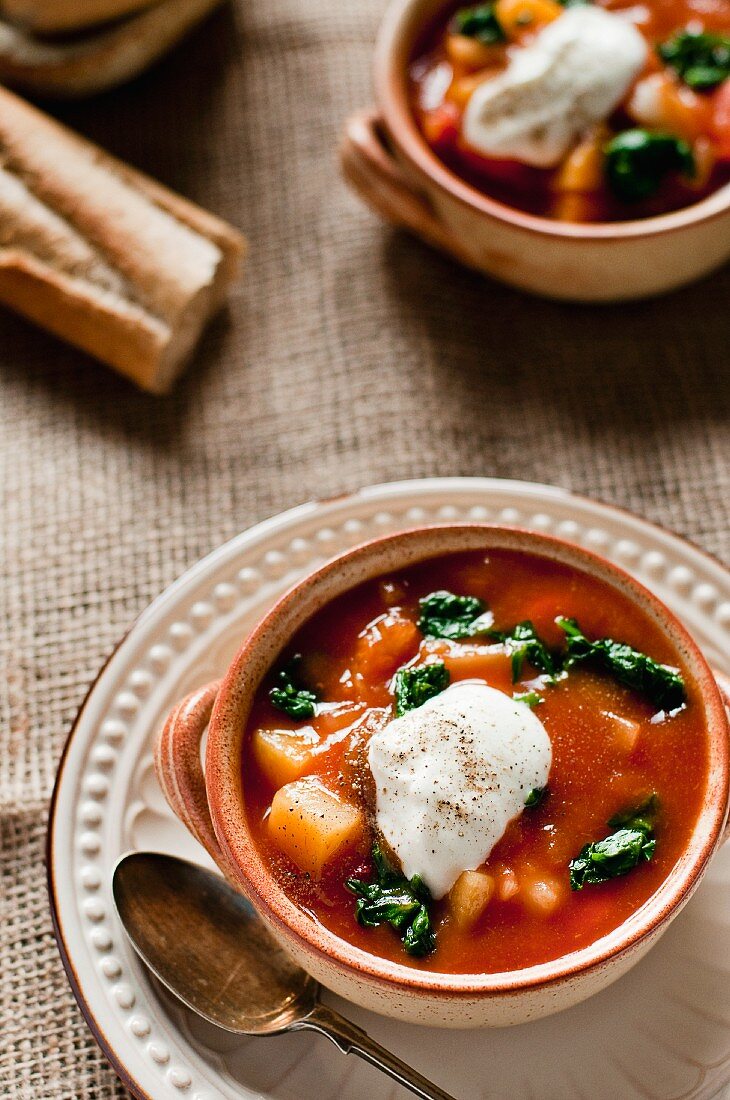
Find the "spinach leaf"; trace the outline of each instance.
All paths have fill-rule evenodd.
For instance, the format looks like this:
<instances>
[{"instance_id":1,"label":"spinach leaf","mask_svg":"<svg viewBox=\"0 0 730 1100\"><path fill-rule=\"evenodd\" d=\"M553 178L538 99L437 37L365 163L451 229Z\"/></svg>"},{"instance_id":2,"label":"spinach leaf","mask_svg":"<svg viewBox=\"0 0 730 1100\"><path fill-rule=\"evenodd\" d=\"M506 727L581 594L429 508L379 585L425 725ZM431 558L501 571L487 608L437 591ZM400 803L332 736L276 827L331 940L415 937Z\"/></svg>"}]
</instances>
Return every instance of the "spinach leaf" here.
<instances>
[{"instance_id":1,"label":"spinach leaf","mask_svg":"<svg viewBox=\"0 0 730 1100\"><path fill-rule=\"evenodd\" d=\"M522 702L533 708L543 703L544 701L543 697L536 691L530 691L522 693L516 693L512 696L515 701Z\"/></svg>"},{"instance_id":2,"label":"spinach leaf","mask_svg":"<svg viewBox=\"0 0 730 1100\"><path fill-rule=\"evenodd\" d=\"M628 645L608 638L591 641L587 639L574 619L559 617L555 620L567 636L567 650L564 666L565 670L587 659L609 672L620 682L643 694L659 709L670 712L682 706L686 700L683 678L677 670L662 664Z\"/></svg>"},{"instance_id":3,"label":"spinach leaf","mask_svg":"<svg viewBox=\"0 0 730 1100\"><path fill-rule=\"evenodd\" d=\"M637 808L614 816L608 823L611 827L619 826L616 831L601 840L587 844L582 849L578 856L569 862L570 885L575 892L587 885L595 885L623 875L635 868L640 862L652 860L656 845L653 833L653 820L658 807L658 800L655 793Z\"/></svg>"},{"instance_id":4,"label":"spinach leaf","mask_svg":"<svg viewBox=\"0 0 730 1100\"><path fill-rule=\"evenodd\" d=\"M277 709L296 719L302 719L314 716L317 697L315 693L301 686L298 679L298 670L301 660L301 655L295 655L277 675L275 685L269 692L269 698L273 706Z\"/></svg>"},{"instance_id":5,"label":"spinach leaf","mask_svg":"<svg viewBox=\"0 0 730 1100\"><path fill-rule=\"evenodd\" d=\"M555 660L544 642L537 636L534 626L531 621L527 620L517 624L510 631L490 631L490 637L502 642L506 645L511 655L512 667L512 678L514 683L520 678L525 660L532 666L551 676L555 674L557 670Z\"/></svg>"},{"instance_id":6,"label":"spinach leaf","mask_svg":"<svg viewBox=\"0 0 730 1100\"><path fill-rule=\"evenodd\" d=\"M506 35L496 16L493 3L485 3L460 9L456 12L449 25L450 33L474 38L482 44L490 45L506 41Z\"/></svg>"},{"instance_id":7,"label":"spinach leaf","mask_svg":"<svg viewBox=\"0 0 730 1100\"><path fill-rule=\"evenodd\" d=\"M436 946L435 934L432 930L428 906L432 899L429 891L418 875L409 880L396 872L389 866L378 845L374 845L372 854L378 880L370 883L351 877L345 881L346 888L358 896L355 912L357 921L364 927L374 927L387 922L400 934L404 948L408 954L419 957L432 953Z\"/></svg>"},{"instance_id":8,"label":"spinach leaf","mask_svg":"<svg viewBox=\"0 0 730 1100\"><path fill-rule=\"evenodd\" d=\"M450 676L443 661L439 661L413 668L402 668L397 671L394 678L395 713L398 718L410 710L420 707L431 698L439 694L449 685Z\"/></svg>"},{"instance_id":9,"label":"spinach leaf","mask_svg":"<svg viewBox=\"0 0 730 1100\"><path fill-rule=\"evenodd\" d=\"M535 808L542 804L549 792L548 786L541 788L533 788L529 793L525 801L525 807L530 809Z\"/></svg>"},{"instance_id":10,"label":"spinach leaf","mask_svg":"<svg viewBox=\"0 0 730 1100\"><path fill-rule=\"evenodd\" d=\"M687 29L678 32L671 38L657 47L657 51L662 60L673 68L688 86L699 91L711 90L730 76L730 36Z\"/></svg>"},{"instance_id":11,"label":"spinach leaf","mask_svg":"<svg viewBox=\"0 0 730 1100\"><path fill-rule=\"evenodd\" d=\"M616 814L608 821L608 825L613 828L622 827L641 828L648 832L652 830L656 815L659 809L659 800L656 793L652 793L638 806Z\"/></svg>"},{"instance_id":12,"label":"spinach leaf","mask_svg":"<svg viewBox=\"0 0 730 1100\"><path fill-rule=\"evenodd\" d=\"M691 149L687 142L671 135L634 128L616 135L605 147L605 162L604 169L608 185L616 197L622 201L629 202L645 199L655 194L667 173L675 171L692 178L695 173L695 163Z\"/></svg>"},{"instance_id":13,"label":"spinach leaf","mask_svg":"<svg viewBox=\"0 0 730 1100\"><path fill-rule=\"evenodd\" d=\"M445 590L439 590L419 599L420 616L417 623L419 629L427 637L448 639L453 640L487 633L493 622L492 614L486 611L483 601L476 597L468 596L459 596Z\"/></svg>"}]
</instances>

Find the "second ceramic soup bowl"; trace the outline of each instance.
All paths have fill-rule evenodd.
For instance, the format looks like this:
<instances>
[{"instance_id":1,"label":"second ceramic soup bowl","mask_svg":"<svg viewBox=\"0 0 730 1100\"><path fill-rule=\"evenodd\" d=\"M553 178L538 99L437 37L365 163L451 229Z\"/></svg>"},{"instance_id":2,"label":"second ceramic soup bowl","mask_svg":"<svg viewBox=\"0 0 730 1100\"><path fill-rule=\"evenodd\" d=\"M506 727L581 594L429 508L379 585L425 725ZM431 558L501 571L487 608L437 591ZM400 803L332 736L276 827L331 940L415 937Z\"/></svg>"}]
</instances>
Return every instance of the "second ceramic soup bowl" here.
<instances>
[{"instance_id":1,"label":"second ceramic soup bowl","mask_svg":"<svg viewBox=\"0 0 730 1100\"><path fill-rule=\"evenodd\" d=\"M408 69L416 47L429 27L450 5L442 0L393 0L380 27L374 61L375 107L353 115L346 124L341 150L343 174L366 202L391 223L402 226L469 266L519 288L547 297L589 302L640 298L676 288L716 268L730 257L730 184L688 207L662 216L605 224L576 224L530 215L485 195L448 168L431 149L418 129L409 100Z\"/></svg>"},{"instance_id":2,"label":"second ceramic soup bowl","mask_svg":"<svg viewBox=\"0 0 730 1100\"><path fill-rule=\"evenodd\" d=\"M269 930L298 963L323 984L353 1002L380 1013L415 1022L449 1027L500 1026L534 1019L581 1001L622 975L645 954L690 898L721 838L728 807L728 722L723 699L711 669L685 629L661 602L621 569L581 548L550 537L516 529L481 525L444 525L411 530L370 542L337 557L306 577L279 600L244 641L222 680L199 689L173 708L155 749L158 777L172 809L206 849L229 880L252 901ZM544 963L502 973L449 973L414 968L367 952L336 935L292 901L277 880L257 844L246 816L241 764L249 714L257 691L301 626L331 602L362 583L444 555L467 551L527 553L578 571L603 584L639 611L681 656L687 685L708 735L707 766L697 819L687 845L655 893L620 925L588 946ZM204 769L199 751L206 728L208 732Z\"/></svg>"}]
</instances>

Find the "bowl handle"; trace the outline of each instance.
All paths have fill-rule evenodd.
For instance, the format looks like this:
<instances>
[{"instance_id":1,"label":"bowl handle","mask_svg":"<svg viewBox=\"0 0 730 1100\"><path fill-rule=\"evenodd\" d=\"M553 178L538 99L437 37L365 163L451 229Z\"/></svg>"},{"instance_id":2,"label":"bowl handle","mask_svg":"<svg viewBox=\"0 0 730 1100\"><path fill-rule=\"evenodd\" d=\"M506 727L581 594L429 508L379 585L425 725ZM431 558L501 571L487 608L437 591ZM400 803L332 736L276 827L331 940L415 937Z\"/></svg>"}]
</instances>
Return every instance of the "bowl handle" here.
<instances>
[{"instance_id":1,"label":"bowl handle","mask_svg":"<svg viewBox=\"0 0 730 1100\"><path fill-rule=\"evenodd\" d=\"M458 257L463 262L469 262L457 243L438 218L428 197L413 185L397 161L390 147L383 119L376 109L370 108L351 115L346 121L340 148L340 161L343 175L366 203L390 223L410 230L436 247Z\"/></svg>"},{"instance_id":2,"label":"bowl handle","mask_svg":"<svg viewBox=\"0 0 730 1100\"><path fill-rule=\"evenodd\" d=\"M226 874L226 864L215 833L209 808L201 759L201 742L208 725L221 681L214 681L194 691L177 704L170 713L155 745L154 761L157 777L168 804L176 815Z\"/></svg>"}]
</instances>

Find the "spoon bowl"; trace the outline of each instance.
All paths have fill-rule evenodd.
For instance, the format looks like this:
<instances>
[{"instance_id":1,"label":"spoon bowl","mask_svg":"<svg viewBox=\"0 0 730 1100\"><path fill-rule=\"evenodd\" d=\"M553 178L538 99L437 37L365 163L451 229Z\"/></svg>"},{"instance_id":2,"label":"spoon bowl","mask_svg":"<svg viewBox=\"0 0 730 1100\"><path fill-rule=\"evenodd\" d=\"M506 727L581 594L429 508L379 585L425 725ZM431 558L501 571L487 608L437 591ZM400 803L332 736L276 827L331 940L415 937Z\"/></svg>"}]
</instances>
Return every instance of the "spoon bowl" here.
<instances>
[{"instance_id":1,"label":"spoon bowl","mask_svg":"<svg viewBox=\"0 0 730 1100\"><path fill-rule=\"evenodd\" d=\"M274 1035L288 1030L297 1019L310 1013L318 1000L318 984L291 960L268 933L249 902L220 877L199 866L171 857L149 852L126 855L115 868L112 891L119 916L139 955L159 980L194 1012L227 1031L250 1035Z\"/></svg>"},{"instance_id":2,"label":"spoon bowl","mask_svg":"<svg viewBox=\"0 0 730 1100\"><path fill-rule=\"evenodd\" d=\"M343 1053L353 1053L379 1068L424 1100L455 1100L368 1037L364 1031L321 1003L319 983L289 958L264 927L250 903L217 874L183 860L159 853L143 852L125 855L115 867L112 888L116 910L134 948L160 982L191 1010L213 1024L237 1035L274 1036L297 1030L313 1030L330 1039Z\"/></svg>"}]
</instances>

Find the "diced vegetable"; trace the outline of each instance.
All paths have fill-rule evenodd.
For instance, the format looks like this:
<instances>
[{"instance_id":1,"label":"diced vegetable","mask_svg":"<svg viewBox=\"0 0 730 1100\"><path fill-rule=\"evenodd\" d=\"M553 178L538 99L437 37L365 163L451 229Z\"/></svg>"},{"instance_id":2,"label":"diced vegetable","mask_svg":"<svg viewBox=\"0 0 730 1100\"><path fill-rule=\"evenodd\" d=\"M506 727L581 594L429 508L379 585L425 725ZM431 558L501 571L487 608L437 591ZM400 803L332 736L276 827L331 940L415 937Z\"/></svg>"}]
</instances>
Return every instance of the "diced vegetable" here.
<instances>
[{"instance_id":1,"label":"diced vegetable","mask_svg":"<svg viewBox=\"0 0 730 1100\"><path fill-rule=\"evenodd\" d=\"M304 727L295 731L274 729L255 729L251 738L251 749L256 763L272 785L277 788L300 778L312 770L316 750L321 740L312 727Z\"/></svg>"},{"instance_id":2,"label":"diced vegetable","mask_svg":"<svg viewBox=\"0 0 730 1100\"><path fill-rule=\"evenodd\" d=\"M496 877L496 893L498 898L503 902L508 901L515 896L519 892L520 886L516 875L513 869L509 867L502 867Z\"/></svg>"},{"instance_id":3,"label":"diced vegetable","mask_svg":"<svg viewBox=\"0 0 730 1100\"><path fill-rule=\"evenodd\" d=\"M564 887L555 878L535 872L520 876L521 893L520 895L521 901L527 910L538 916L548 916L555 912L563 900L565 892Z\"/></svg>"},{"instance_id":4,"label":"diced vegetable","mask_svg":"<svg viewBox=\"0 0 730 1100\"><path fill-rule=\"evenodd\" d=\"M425 138L436 151L444 152L454 147L459 136L460 111L456 105L447 101L440 106L425 113L422 124Z\"/></svg>"},{"instance_id":5,"label":"diced vegetable","mask_svg":"<svg viewBox=\"0 0 730 1100\"><path fill-rule=\"evenodd\" d=\"M689 87L702 91L713 89L730 77L730 35L715 34L689 28L685 28L656 48L663 61L674 69Z\"/></svg>"},{"instance_id":6,"label":"diced vegetable","mask_svg":"<svg viewBox=\"0 0 730 1100\"><path fill-rule=\"evenodd\" d=\"M655 819L660 807L658 795L654 791L637 806L618 812L609 819L608 825L613 828L623 826L642 829L648 832L652 830Z\"/></svg>"},{"instance_id":7,"label":"diced vegetable","mask_svg":"<svg viewBox=\"0 0 730 1100\"><path fill-rule=\"evenodd\" d=\"M495 891L495 882L492 876L484 872L472 870L462 872L449 893L449 905L452 918L460 928L467 929L473 926L479 919L486 909Z\"/></svg>"},{"instance_id":8,"label":"diced vegetable","mask_svg":"<svg viewBox=\"0 0 730 1100\"><path fill-rule=\"evenodd\" d=\"M321 878L324 866L344 848L353 846L362 838L364 826L363 812L357 807L343 800L331 791L317 778L310 776L285 785L274 796L267 822L270 837L279 848L300 870L316 880Z\"/></svg>"},{"instance_id":9,"label":"diced vegetable","mask_svg":"<svg viewBox=\"0 0 730 1100\"><path fill-rule=\"evenodd\" d=\"M447 57L457 70L466 73L471 73L500 64L504 57L503 46L498 40L496 44L485 43L476 38L461 34L449 33L446 37L445 49Z\"/></svg>"},{"instance_id":10,"label":"diced vegetable","mask_svg":"<svg viewBox=\"0 0 730 1100\"><path fill-rule=\"evenodd\" d=\"M418 667L401 669L395 674L393 687L395 700L395 712L398 717L413 709L420 707L431 698L441 693L449 684L450 676L443 661L437 661Z\"/></svg>"},{"instance_id":11,"label":"diced vegetable","mask_svg":"<svg viewBox=\"0 0 730 1100\"><path fill-rule=\"evenodd\" d=\"M425 639L420 646L419 655L424 659L435 657L443 661L454 679L477 678L484 678L486 672L500 678L503 671L509 675L510 667L510 660L503 647L495 643L486 645L480 642L450 641L443 639Z\"/></svg>"},{"instance_id":12,"label":"diced vegetable","mask_svg":"<svg viewBox=\"0 0 730 1100\"><path fill-rule=\"evenodd\" d=\"M605 175L610 188L619 200L630 202L648 198L655 194L665 176L675 171L689 178L694 175L695 167L691 149L687 142L669 134L655 133L641 129L632 129L620 133L605 146Z\"/></svg>"},{"instance_id":13,"label":"diced vegetable","mask_svg":"<svg viewBox=\"0 0 730 1100\"><path fill-rule=\"evenodd\" d=\"M650 657L623 643L608 638L589 641L583 633L576 620L560 617L555 621L567 634L567 650L564 668L568 669L583 661L589 661L611 673L618 681L643 694L660 709L670 712L682 706L685 701L684 681L678 670L656 662Z\"/></svg>"},{"instance_id":14,"label":"diced vegetable","mask_svg":"<svg viewBox=\"0 0 730 1100\"><path fill-rule=\"evenodd\" d=\"M637 722L626 718L609 711L604 711L604 715L609 721L615 745L623 752L627 754L631 753L636 746L641 732L641 725Z\"/></svg>"},{"instance_id":15,"label":"diced vegetable","mask_svg":"<svg viewBox=\"0 0 730 1100\"><path fill-rule=\"evenodd\" d=\"M474 38L479 42L488 45L503 42L506 38L504 31L496 17L493 3L486 3L469 7L461 8L454 15L448 28L451 34Z\"/></svg>"},{"instance_id":16,"label":"diced vegetable","mask_svg":"<svg viewBox=\"0 0 730 1100\"><path fill-rule=\"evenodd\" d=\"M598 190L603 182L603 170L605 134L597 133L578 144L568 155L556 172L554 184L555 190L559 192L590 192Z\"/></svg>"},{"instance_id":17,"label":"diced vegetable","mask_svg":"<svg viewBox=\"0 0 730 1100\"><path fill-rule=\"evenodd\" d=\"M694 189L703 190L709 183L717 158L712 141L706 137L699 136L693 144L692 150L696 169L694 179L687 184Z\"/></svg>"},{"instance_id":18,"label":"diced vegetable","mask_svg":"<svg viewBox=\"0 0 730 1100\"><path fill-rule=\"evenodd\" d=\"M600 209L595 200L593 192L565 191L557 191L550 207L550 215L557 220L565 222L584 223L597 220L597 216Z\"/></svg>"},{"instance_id":19,"label":"diced vegetable","mask_svg":"<svg viewBox=\"0 0 730 1100\"><path fill-rule=\"evenodd\" d=\"M534 788L529 792L525 801L525 807L531 809L536 808L542 804L546 798L549 792L549 790L547 786L540 788Z\"/></svg>"},{"instance_id":20,"label":"diced vegetable","mask_svg":"<svg viewBox=\"0 0 730 1100\"><path fill-rule=\"evenodd\" d=\"M586 844L576 858L570 861L569 868L571 888L575 891L582 889L585 885L595 885L623 875L634 869L640 862L652 860L657 842L653 834L653 821L658 808L657 795L652 795L641 806L613 817L608 824L617 830L601 840Z\"/></svg>"},{"instance_id":21,"label":"diced vegetable","mask_svg":"<svg viewBox=\"0 0 730 1100\"><path fill-rule=\"evenodd\" d=\"M399 934L407 953L420 958L433 952L436 946L435 936L432 930L428 908L431 898L430 893L418 876L414 876L409 880L392 869L376 844L372 852L377 876L376 881L370 883L354 878L347 879L345 885L353 893L357 895L356 916L359 923L366 927L375 927L383 923L389 923Z\"/></svg>"},{"instance_id":22,"label":"diced vegetable","mask_svg":"<svg viewBox=\"0 0 730 1100\"><path fill-rule=\"evenodd\" d=\"M354 663L356 671L373 678L383 678L390 675L418 646L419 633L415 623L410 619L394 610L383 615L369 624L359 636L355 652Z\"/></svg>"},{"instance_id":23,"label":"diced vegetable","mask_svg":"<svg viewBox=\"0 0 730 1100\"><path fill-rule=\"evenodd\" d=\"M556 19L563 14L564 8L554 0L496 0L494 7L495 15L504 32L509 38L519 40L526 29L532 33Z\"/></svg>"},{"instance_id":24,"label":"diced vegetable","mask_svg":"<svg viewBox=\"0 0 730 1100\"><path fill-rule=\"evenodd\" d=\"M544 699L537 691L529 691L522 693L517 693L513 694L513 699L516 701L521 702L533 708L543 703Z\"/></svg>"},{"instance_id":25,"label":"diced vegetable","mask_svg":"<svg viewBox=\"0 0 730 1100\"><path fill-rule=\"evenodd\" d=\"M426 637L452 639L457 639L487 634L493 624L493 617L481 599L471 596L459 596L445 590L438 590L419 600L419 612L418 627Z\"/></svg>"},{"instance_id":26,"label":"diced vegetable","mask_svg":"<svg viewBox=\"0 0 730 1100\"><path fill-rule=\"evenodd\" d=\"M711 103L706 96L699 96L689 88L681 85L665 71L650 74L637 82L627 105L627 114L644 129L672 135L690 142L708 131L712 109Z\"/></svg>"},{"instance_id":27,"label":"diced vegetable","mask_svg":"<svg viewBox=\"0 0 730 1100\"><path fill-rule=\"evenodd\" d=\"M289 662L277 675L275 685L269 692L270 701L275 708L296 719L302 719L312 717L315 712L316 694L300 685L298 675L301 655L296 655Z\"/></svg>"}]
</instances>

